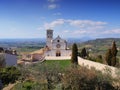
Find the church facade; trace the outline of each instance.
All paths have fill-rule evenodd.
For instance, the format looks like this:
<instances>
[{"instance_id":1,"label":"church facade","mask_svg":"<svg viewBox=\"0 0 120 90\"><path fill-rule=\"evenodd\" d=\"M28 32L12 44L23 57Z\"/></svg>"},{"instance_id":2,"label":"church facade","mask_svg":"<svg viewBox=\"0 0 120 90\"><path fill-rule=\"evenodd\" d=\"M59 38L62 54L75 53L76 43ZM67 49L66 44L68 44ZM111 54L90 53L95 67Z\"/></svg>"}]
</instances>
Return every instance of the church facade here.
<instances>
[{"instance_id":1,"label":"church facade","mask_svg":"<svg viewBox=\"0 0 120 90\"><path fill-rule=\"evenodd\" d=\"M67 45L67 41L63 39L59 36L57 36L54 40L53 37L53 30L49 29L48 31L47 29L46 36L46 48L48 48L46 52L45 51L45 56L54 56L58 57L63 56L71 56L71 50L69 50Z\"/></svg>"}]
</instances>

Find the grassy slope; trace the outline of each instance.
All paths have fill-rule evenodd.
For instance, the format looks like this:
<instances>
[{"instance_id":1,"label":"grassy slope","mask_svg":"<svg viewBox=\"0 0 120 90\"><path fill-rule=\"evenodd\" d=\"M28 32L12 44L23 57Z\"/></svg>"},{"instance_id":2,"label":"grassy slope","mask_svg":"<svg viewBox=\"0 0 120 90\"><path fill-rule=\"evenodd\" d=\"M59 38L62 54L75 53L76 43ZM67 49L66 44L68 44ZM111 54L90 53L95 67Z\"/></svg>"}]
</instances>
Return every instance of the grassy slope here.
<instances>
[{"instance_id":1,"label":"grassy slope","mask_svg":"<svg viewBox=\"0 0 120 90\"><path fill-rule=\"evenodd\" d=\"M79 44L78 45L79 51L84 47L86 47L88 50L89 48L93 51L88 52L91 54L98 55L103 55L104 56L106 52L109 48L111 48L113 40L117 41L116 42L117 47L120 48L120 38L106 38L104 39L100 39L92 40ZM120 51L118 51L118 56L120 59L119 55L120 57Z\"/></svg>"}]
</instances>

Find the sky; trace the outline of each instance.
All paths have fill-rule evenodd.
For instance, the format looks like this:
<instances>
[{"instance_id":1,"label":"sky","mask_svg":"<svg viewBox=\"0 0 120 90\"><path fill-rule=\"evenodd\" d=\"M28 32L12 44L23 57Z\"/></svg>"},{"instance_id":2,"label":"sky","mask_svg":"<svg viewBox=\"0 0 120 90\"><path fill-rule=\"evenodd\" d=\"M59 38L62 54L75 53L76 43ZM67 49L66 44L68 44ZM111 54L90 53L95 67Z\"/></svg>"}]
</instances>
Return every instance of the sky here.
<instances>
[{"instance_id":1,"label":"sky","mask_svg":"<svg viewBox=\"0 0 120 90\"><path fill-rule=\"evenodd\" d=\"M45 38L46 36L46 29L50 29L54 30L54 37L58 36L59 35L63 38L120 38L120 0L0 0L0 39L7 38Z\"/></svg>"}]
</instances>

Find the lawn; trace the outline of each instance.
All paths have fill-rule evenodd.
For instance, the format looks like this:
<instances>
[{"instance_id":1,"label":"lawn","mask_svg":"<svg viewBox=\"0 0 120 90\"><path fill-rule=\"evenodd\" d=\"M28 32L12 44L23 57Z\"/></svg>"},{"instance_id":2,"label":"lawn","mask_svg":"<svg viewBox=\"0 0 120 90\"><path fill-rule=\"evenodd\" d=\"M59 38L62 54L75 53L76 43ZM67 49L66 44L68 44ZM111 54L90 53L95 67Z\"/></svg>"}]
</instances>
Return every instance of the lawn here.
<instances>
[{"instance_id":1,"label":"lawn","mask_svg":"<svg viewBox=\"0 0 120 90\"><path fill-rule=\"evenodd\" d=\"M61 67L62 68L66 68L70 66L71 65L71 61L69 60L47 60L43 63L46 63L48 65L55 65L55 64Z\"/></svg>"},{"instance_id":2,"label":"lawn","mask_svg":"<svg viewBox=\"0 0 120 90\"><path fill-rule=\"evenodd\" d=\"M71 65L71 61L69 60L47 60L41 63L37 63L30 66L29 69L30 71L30 69L34 71L44 70L48 69L47 70L49 69L50 70L54 69L52 70L56 69L60 69L63 70L69 68Z\"/></svg>"}]
</instances>

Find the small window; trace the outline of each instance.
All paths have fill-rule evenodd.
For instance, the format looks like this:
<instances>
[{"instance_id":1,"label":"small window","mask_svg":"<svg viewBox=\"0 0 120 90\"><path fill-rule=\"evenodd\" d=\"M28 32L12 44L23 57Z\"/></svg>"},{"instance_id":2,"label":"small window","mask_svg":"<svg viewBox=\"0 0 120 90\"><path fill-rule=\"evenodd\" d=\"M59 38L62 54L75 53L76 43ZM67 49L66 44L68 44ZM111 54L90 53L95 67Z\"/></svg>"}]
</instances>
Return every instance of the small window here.
<instances>
[{"instance_id":1,"label":"small window","mask_svg":"<svg viewBox=\"0 0 120 90\"><path fill-rule=\"evenodd\" d=\"M60 40L57 40L57 42L60 42Z\"/></svg>"}]
</instances>

